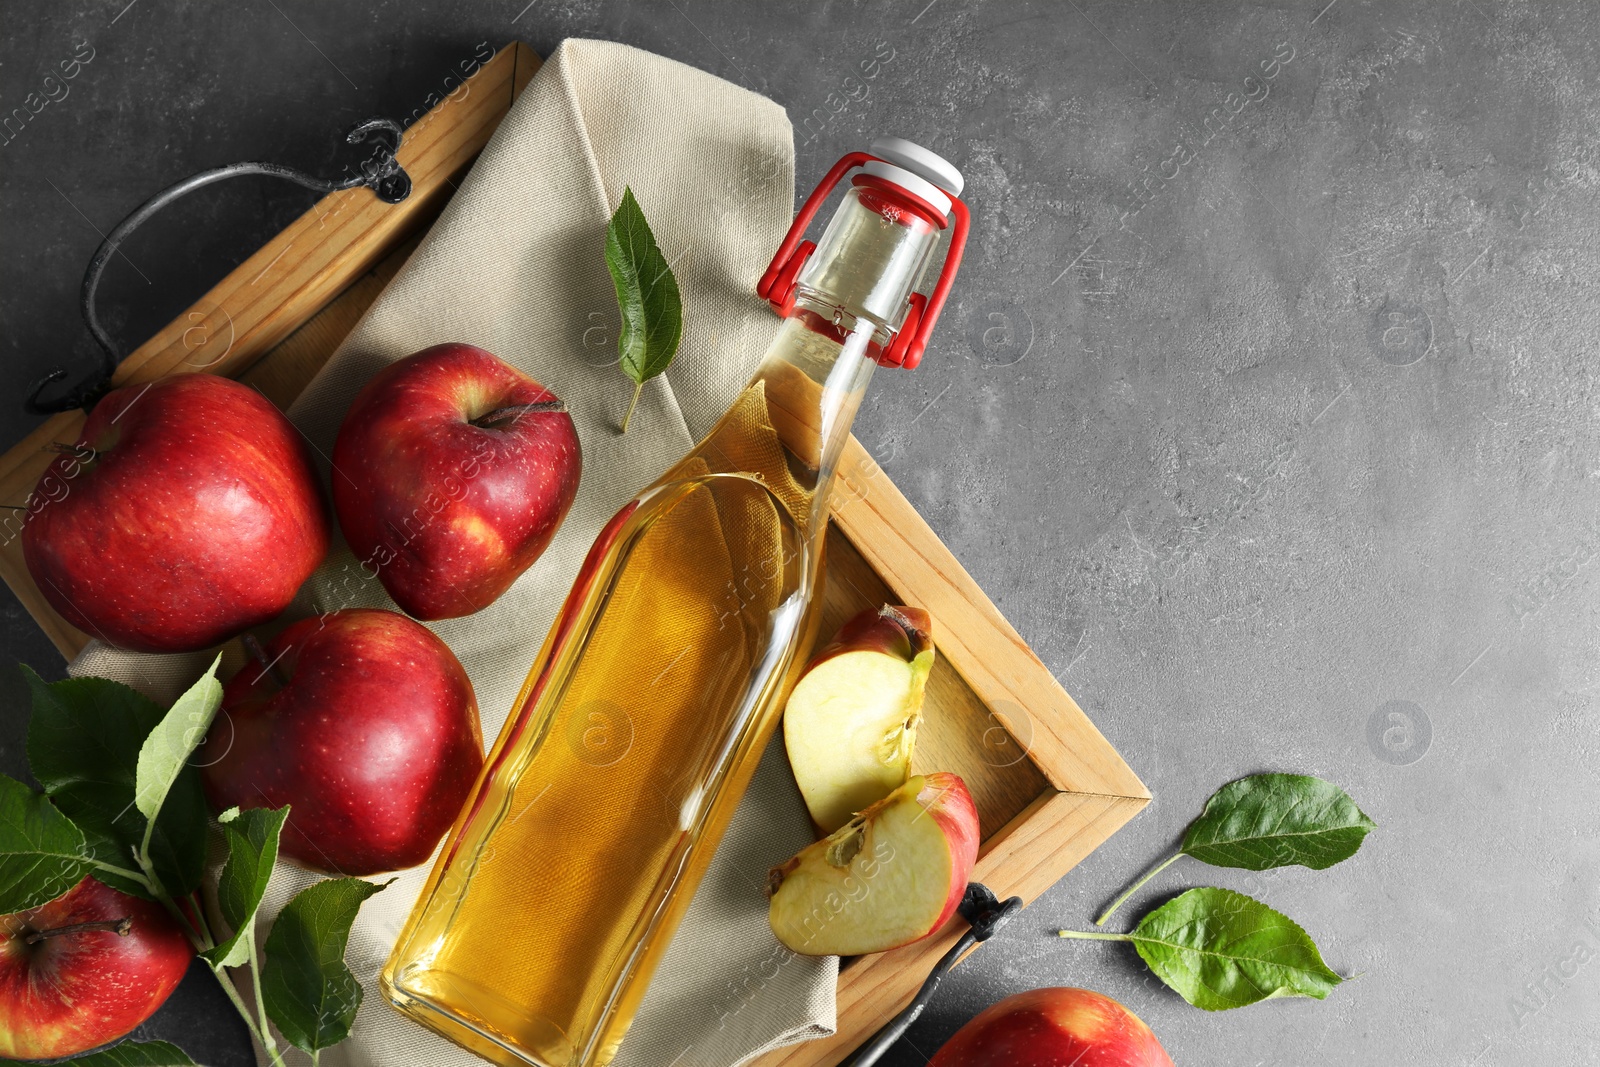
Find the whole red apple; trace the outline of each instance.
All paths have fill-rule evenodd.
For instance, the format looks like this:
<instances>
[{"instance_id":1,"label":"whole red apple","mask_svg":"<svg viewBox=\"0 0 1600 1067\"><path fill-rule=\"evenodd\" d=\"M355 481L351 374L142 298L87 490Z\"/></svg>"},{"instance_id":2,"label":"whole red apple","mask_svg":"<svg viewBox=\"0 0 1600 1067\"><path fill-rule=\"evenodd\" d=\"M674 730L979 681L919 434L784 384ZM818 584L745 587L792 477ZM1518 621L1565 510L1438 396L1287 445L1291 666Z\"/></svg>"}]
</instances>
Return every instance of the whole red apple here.
<instances>
[{"instance_id":1,"label":"whole red apple","mask_svg":"<svg viewBox=\"0 0 1600 1067\"><path fill-rule=\"evenodd\" d=\"M196 757L209 800L218 809L293 806L280 841L284 854L313 869L348 875L367 875L414 866L426 860L465 802L483 762L481 731L472 685L451 650L427 628L392 611L353 609L295 622L264 648L263 659L271 665L248 664L226 684L221 709Z\"/></svg>"},{"instance_id":2,"label":"whole red apple","mask_svg":"<svg viewBox=\"0 0 1600 1067\"><path fill-rule=\"evenodd\" d=\"M1173 1067L1173 1063L1149 1028L1122 1004L1093 991L1074 988L1044 988L1017 994L994 1004L968 1022L935 1054L928 1067L1054 1067L1067 1063L1077 1067Z\"/></svg>"},{"instance_id":3,"label":"whole red apple","mask_svg":"<svg viewBox=\"0 0 1600 1067\"><path fill-rule=\"evenodd\" d=\"M26 1060L72 1056L118 1039L151 1016L182 980L194 951L179 925L157 904L128 896L87 877L66 894L39 907L0 918L0 1056Z\"/></svg>"},{"instance_id":4,"label":"whole red apple","mask_svg":"<svg viewBox=\"0 0 1600 1067\"><path fill-rule=\"evenodd\" d=\"M297 431L267 399L244 384L197 372L115 390L94 406L75 447L57 457L36 487L20 537L28 569L47 600L69 623L115 646L146 652L184 652L211 646L280 614L323 558L331 538L327 514L306 449Z\"/></svg>"},{"instance_id":5,"label":"whole red apple","mask_svg":"<svg viewBox=\"0 0 1600 1067\"><path fill-rule=\"evenodd\" d=\"M580 447L573 421L553 393L488 352L466 344L442 344L418 352L380 371L359 393L344 420L334 448L333 499L345 537L358 558L378 576L395 603L415 618L432 620L470 615L493 602L542 554L572 504L580 477Z\"/></svg>"}]
</instances>

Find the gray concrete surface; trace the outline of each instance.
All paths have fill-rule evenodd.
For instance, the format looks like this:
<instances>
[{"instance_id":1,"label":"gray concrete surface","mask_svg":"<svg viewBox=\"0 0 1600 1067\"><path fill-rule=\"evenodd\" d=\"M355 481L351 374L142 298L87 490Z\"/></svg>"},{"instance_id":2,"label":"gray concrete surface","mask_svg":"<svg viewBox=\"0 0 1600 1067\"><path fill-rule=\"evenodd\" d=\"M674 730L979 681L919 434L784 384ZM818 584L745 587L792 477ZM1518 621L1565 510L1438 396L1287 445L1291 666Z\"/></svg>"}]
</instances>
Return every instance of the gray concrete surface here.
<instances>
[{"instance_id":1,"label":"gray concrete surface","mask_svg":"<svg viewBox=\"0 0 1600 1067\"><path fill-rule=\"evenodd\" d=\"M341 161L333 134L368 114L412 112L479 43L523 38L545 53L564 35L604 36L652 48L772 96L796 121L802 191L840 154L882 131L924 140L966 169L976 230L962 281L922 370L880 376L857 429L884 466L1156 793L1151 807L957 972L891 1062L918 1065L971 1014L1008 993L1048 984L1086 985L1117 997L1148 1020L1179 1064L1579 1065L1600 1062L1596 587L1600 466L1595 358L1600 27L1587 5L1489 0L983 3L943 0L768 7L690 0L641 3L197 3L7 0L0 54L0 109L7 112L85 41L95 57L0 153L0 308L8 442L30 427L14 400L45 369L92 352L73 309L78 277L99 235L151 191L200 168L251 156L325 169ZM1268 768L1316 773L1343 783L1381 826L1354 860L1330 871L1245 875L1180 863L1140 895L1136 909L1196 883L1240 887L1297 917L1350 982L1324 1002L1273 1002L1219 1015L1195 1011L1148 977L1126 946L1061 942L1055 928L1085 925L1118 886L1168 850L1207 794L1227 779ZM268 185L200 199L113 271L109 318L126 341L138 341L307 202ZM190 1044L213 1067L242 1065L237 1028L194 981L148 1029ZM60 667L8 596L0 636L6 657ZM11 673L4 671L3 768L19 773L24 714Z\"/></svg>"}]
</instances>

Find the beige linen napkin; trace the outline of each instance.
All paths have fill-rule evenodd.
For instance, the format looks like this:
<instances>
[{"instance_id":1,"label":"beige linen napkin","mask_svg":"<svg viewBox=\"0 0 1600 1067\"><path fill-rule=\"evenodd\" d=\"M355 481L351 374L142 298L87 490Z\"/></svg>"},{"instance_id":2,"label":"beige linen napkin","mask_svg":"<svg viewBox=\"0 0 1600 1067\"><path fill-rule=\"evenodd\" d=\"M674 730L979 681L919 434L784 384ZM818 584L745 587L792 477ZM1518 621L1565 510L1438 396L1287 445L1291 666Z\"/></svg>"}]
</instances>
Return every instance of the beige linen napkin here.
<instances>
[{"instance_id":1,"label":"beige linen napkin","mask_svg":"<svg viewBox=\"0 0 1600 1067\"><path fill-rule=\"evenodd\" d=\"M497 733L591 541L614 512L703 435L743 386L776 326L752 287L793 217L792 131L783 110L771 101L682 64L615 43L569 39L533 78L424 242L289 413L327 464L340 422L355 392L382 366L430 344L460 340L487 348L555 390L574 415L583 450L583 482L571 512L544 557L497 602L479 614L432 625L462 660L475 687L487 740ZM770 935L761 887L765 871L811 840L809 822L779 746L768 752L621 1048L618 1065L732 1065L775 1047L833 1032L836 960L793 957ZM648 384L626 437L616 432L632 386L615 366L617 310L602 251L606 224L626 185L633 187L680 282L686 310L682 346L668 373ZM454 1067L482 1062L395 1013L382 999L375 980L428 872L427 865L406 872L364 906L352 935L347 959L367 992L350 1040L322 1058L331 1067ZM128 654L94 643L72 663L71 673L117 677L168 700L203 668L208 656L157 657ZM392 604L341 543L301 595L300 612ZM315 876L280 864L263 911L270 916Z\"/></svg>"}]
</instances>

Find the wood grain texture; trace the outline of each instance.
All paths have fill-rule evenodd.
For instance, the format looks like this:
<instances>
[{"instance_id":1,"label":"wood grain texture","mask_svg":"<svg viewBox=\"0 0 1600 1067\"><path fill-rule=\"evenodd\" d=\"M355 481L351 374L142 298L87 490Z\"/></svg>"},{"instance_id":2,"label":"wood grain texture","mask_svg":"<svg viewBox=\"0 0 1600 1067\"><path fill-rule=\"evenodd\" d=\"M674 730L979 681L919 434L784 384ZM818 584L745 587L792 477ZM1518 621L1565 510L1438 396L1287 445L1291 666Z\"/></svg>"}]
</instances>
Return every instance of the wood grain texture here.
<instances>
[{"instance_id":1,"label":"wood grain texture","mask_svg":"<svg viewBox=\"0 0 1600 1067\"><path fill-rule=\"evenodd\" d=\"M501 50L447 98L407 129L397 157L413 180L413 193L402 204L384 204L364 187L329 194L220 281L208 293L122 361L113 380L116 386L149 382L173 374L205 372L238 376L265 357L438 215L462 173L481 150L541 61L529 46L517 42ZM24 505L51 461L50 444L75 442L85 419L82 411L53 415L0 459L0 505ZM13 511L0 521L0 574L65 657L71 659L89 638L60 618L42 597L23 564L19 534L23 512ZM314 325L295 347L300 358L327 357L350 327L335 331L343 316L335 315L326 331ZM292 375L277 369L261 373L278 400L292 384ZM381 282L368 287L362 311L381 289Z\"/></svg>"},{"instance_id":2,"label":"wood grain texture","mask_svg":"<svg viewBox=\"0 0 1600 1067\"><path fill-rule=\"evenodd\" d=\"M1146 789L854 437L841 458L820 625L824 639L860 608L891 602L924 606L934 617L937 654L913 761L913 771L952 770L966 779L979 809L983 841L975 876L1002 896L1019 895L1029 902L1052 885L1149 802ZM126 360L117 373L118 385L201 371L235 375L287 408L408 258L462 172L482 147L540 61L526 45L506 47L452 96L411 127L399 153L417 188L405 205L384 206L363 189L331 195L280 234ZM853 960L842 970L838 990L838 1035L776 1051L755 1062L762 1067L836 1065L910 1000L931 965L957 940L961 926L957 918L934 937L896 951ZM49 461L48 444L75 441L84 417L75 412L50 419L0 460L0 503L24 503ZM0 573L58 648L70 658L88 639L49 609L23 566L15 521L0 513Z\"/></svg>"},{"instance_id":3,"label":"wood grain texture","mask_svg":"<svg viewBox=\"0 0 1600 1067\"><path fill-rule=\"evenodd\" d=\"M373 269L358 279L339 297L318 312L270 352L236 377L258 390L281 409L286 410L305 388L420 243L424 234L420 232L405 241Z\"/></svg>"}]
</instances>

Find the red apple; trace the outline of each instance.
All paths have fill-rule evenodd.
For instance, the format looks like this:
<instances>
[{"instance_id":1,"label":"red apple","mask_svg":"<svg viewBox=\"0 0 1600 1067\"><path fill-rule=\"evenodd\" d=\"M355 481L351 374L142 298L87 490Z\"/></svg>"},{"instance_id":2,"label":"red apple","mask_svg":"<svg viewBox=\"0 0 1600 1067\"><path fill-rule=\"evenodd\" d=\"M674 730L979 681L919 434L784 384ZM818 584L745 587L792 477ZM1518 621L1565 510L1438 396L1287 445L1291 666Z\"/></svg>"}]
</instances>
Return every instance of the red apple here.
<instances>
[{"instance_id":1,"label":"red apple","mask_svg":"<svg viewBox=\"0 0 1600 1067\"><path fill-rule=\"evenodd\" d=\"M581 465L579 443L573 421L553 393L488 352L466 344L441 344L416 353L384 369L363 388L346 415L334 449L333 499L344 534L353 551L378 577L395 602L414 618L432 620L470 615L493 602L541 555L564 518L577 492Z\"/></svg>"},{"instance_id":2,"label":"red apple","mask_svg":"<svg viewBox=\"0 0 1600 1067\"><path fill-rule=\"evenodd\" d=\"M325 555L330 537L328 519L307 451L298 432L268 400L245 384L197 372L112 391L95 406L74 447L56 458L36 487L20 537L28 569L47 600L69 623L115 646L146 652L190 651L214 645L280 614Z\"/></svg>"},{"instance_id":3,"label":"red apple","mask_svg":"<svg viewBox=\"0 0 1600 1067\"><path fill-rule=\"evenodd\" d=\"M1057 1067L1066 1063L1078 1067L1175 1067L1150 1029L1133 1013L1114 1000L1093 991L1074 988L1043 988L1011 996L989 1007L962 1027L934 1056L928 1067Z\"/></svg>"},{"instance_id":4,"label":"red apple","mask_svg":"<svg viewBox=\"0 0 1600 1067\"><path fill-rule=\"evenodd\" d=\"M963 896L976 859L979 840L979 818L967 787L959 776L942 772L912 778L827 838L816 842L768 873L769 922L779 941L794 952L809 955L854 955L887 950L914 942L935 932L953 915Z\"/></svg>"},{"instance_id":5,"label":"red apple","mask_svg":"<svg viewBox=\"0 0 1600 1067\"><path fill-rule=\"evenodd\" d=\"M926 684L935 657L929 613L919 608L889 605L866 609L846 622L832 642L817 654L787 700L784 721L785 744L794 776L814 821L824 833L830 833L907 780Z\"/></svg>"},{"instance_id":6,"label":"red apple","mask_svg":"<svg viewBox=\"0 0 1600 1067\"><path fill-rule=\"evenodd\" d=\"M311 868L345 875L367 875L415 866L428 858L468 797L483 762L481 731L473 690L463 669L448 647L427 628L390 610L352 609L300 621L286 629L263 650L270 668L248 664L225 685L221 710L197 756L208 797L216 809L293 806L282 834L282 853Z\"/></svg>"},{"instance_id":7,"label":"red apple","mask_svg":"<svg viewBox=\"0 0 1600 1067\"><path fill-rule=\"evenodd\" d=\"M183 931L160 905L126 895L87 877L66 894L39 907L0 918L0 1056L26 1060L73 1056L120 1038L151 1016L182 980L194 952Z\"/></svg>"}]
</instances>

